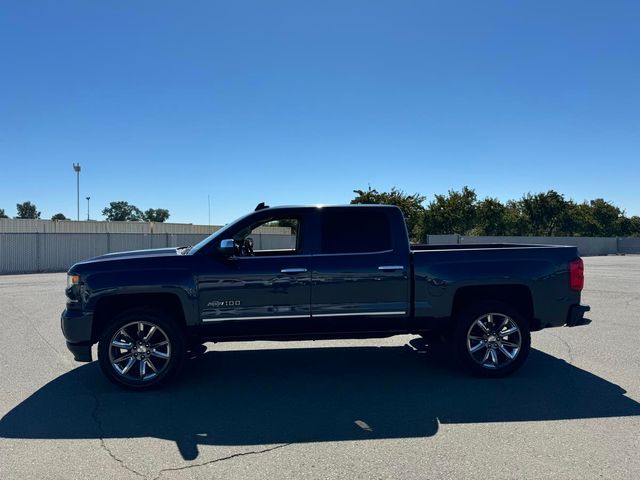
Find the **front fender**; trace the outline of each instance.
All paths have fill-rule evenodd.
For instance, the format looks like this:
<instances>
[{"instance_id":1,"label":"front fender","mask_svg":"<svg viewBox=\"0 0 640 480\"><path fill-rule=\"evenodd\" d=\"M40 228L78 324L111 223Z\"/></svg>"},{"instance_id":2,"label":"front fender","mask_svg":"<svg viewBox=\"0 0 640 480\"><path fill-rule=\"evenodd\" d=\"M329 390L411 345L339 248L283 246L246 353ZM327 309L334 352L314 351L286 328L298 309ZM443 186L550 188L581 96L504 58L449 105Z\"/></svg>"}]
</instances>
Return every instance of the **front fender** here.
<instances>
[{"instance_id":1,"label":"front fender","mask_svg":"<svg viewBox=\"0 0 640 480\"><path fill-rule=\"evenodd\" d=\"M197 289L193 274L184 269L170 269L165 268L149 270L124 270L88 273L82 278L81 293L84 312L93 312L99 300L113 295L134 294L173 294L177 296L183 308L185 319L187 325L198 325L198 315Z\"/></svg>"}]
</instances>

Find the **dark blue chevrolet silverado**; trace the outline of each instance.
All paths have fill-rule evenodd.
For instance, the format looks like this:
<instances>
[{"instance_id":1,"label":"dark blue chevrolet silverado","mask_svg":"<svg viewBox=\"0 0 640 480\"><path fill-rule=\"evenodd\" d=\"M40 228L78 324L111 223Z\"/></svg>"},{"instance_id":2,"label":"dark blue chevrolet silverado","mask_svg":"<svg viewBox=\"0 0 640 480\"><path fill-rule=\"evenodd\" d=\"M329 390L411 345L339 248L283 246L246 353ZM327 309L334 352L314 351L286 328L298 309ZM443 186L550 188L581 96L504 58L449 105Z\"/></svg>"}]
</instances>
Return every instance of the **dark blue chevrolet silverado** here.
<instances>
[{"instance_id":1,"label":"dark blue chevrolet silverado","mask_svg":"<svg viewBox=\"0 0 640 480\"><path fill-rule=\"evenodd\" d=\"M460 245L410 245L402 212L394 206L261 207L219 230L195 246L108 254L75 264L68 270L67 304L62 316L62 328L68 347L77 361L91 361L91 346L98 342L98 359L104 375L119 385L135 389L153 388L176 376L187 354L201 352L206 341L333 339L383 337L406 334L445 338L463 365L476 374L489 377L503 376L520 368L530 351L530 332L549 327L572 326L588 322L582 317L589 307L580 303L584 267L575 247L507 244ZM268 235L271 226L284 235Z\"/></svg>"}]
</instances>

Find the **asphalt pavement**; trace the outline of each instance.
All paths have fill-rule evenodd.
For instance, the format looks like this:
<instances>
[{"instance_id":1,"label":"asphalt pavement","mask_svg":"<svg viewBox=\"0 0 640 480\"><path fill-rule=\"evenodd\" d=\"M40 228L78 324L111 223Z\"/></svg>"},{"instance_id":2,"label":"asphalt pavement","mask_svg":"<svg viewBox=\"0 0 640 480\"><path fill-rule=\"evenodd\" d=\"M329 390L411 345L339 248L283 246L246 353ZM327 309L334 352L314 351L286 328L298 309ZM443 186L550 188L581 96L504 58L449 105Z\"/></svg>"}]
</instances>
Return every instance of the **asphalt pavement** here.
<instances>
[{"instance_id":1,"label":"asphalt pavement","mask_svg":"<svg viewBox=\"0 0 640 480\"><path fill-rule=\"evenodd\" d=\"M525 366L510 378L486 380L469 377L438 350L415 348L412 336L368 340L208 344L208 353L190 362L177 382L162 390L144 393L123 391L103 378L96 363L74 363L60 331L59 316L64 306L64 273L0 276L0 479L214 479L324 479L551 478L555 479L640 478L640 256L586 257L586 285L582 301L591 305L590 326L549 329L533 334L533 349Z\"/></svg>"}]
</instances>

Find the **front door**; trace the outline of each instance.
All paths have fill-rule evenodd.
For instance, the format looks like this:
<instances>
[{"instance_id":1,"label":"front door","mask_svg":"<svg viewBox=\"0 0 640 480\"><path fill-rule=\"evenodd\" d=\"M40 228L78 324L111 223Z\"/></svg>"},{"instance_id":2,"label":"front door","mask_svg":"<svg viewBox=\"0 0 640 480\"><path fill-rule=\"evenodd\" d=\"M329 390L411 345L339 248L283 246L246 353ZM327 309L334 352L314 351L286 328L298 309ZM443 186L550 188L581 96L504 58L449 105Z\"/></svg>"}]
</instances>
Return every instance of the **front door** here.
<instances>
[{"instance_id":1,"label":"front door","mask_svg":"<svg viewBox=\"0 0 640 480\"><path fill-rule=\"evenodd\" d=\"M230 234L236 244L236 254L230 257L214 256L207 258L208 267L203 268L198 280L201 323L214 336L216 332L229 336L245 336L266 335L304 331L310 318L310 257L303 252L301 242L301 220L296 218L268 218Z\"/></svg>"}]
</instances>

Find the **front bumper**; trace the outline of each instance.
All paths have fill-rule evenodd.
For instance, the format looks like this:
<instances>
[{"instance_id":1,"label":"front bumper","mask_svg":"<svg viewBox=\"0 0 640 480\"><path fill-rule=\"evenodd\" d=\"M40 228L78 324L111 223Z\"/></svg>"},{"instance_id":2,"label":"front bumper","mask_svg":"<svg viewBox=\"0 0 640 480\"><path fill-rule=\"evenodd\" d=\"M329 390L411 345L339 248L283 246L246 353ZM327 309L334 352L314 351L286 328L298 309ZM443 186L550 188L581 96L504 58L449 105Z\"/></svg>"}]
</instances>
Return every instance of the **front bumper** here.
<instances>
[{"instance_id":1,"label":"front bumper","mask_svg":"<svg viewBox=\"0 0 640 480\"><path fill-rule=\"evenodd\" d=\"M91 343L85 344L77 344L66 342L67 349L73 354L75 361L82 362L91 362L92 360Z\"/></svg>"},{"instance_id":2,"label":"front bumper","mask_svg":"<svg viewBox=\"0 0 640 480\"><path fill-rule=\"evenodd\" d=\"M592 322L588 319L584 319L584 314L590 310L590 305L579 304L577 305L572 305L569 310L567 318L566 326L572 327L576 326L587 325Z\"/></svg>"},{"instance_id":3,"label":"front bumper","mask_svg":"<svg viewBox=\"0 0 640 480\"><path fill-rule=\"evenodd\" d=\"M91 362L91 344L92 346L91 336L93 315L84 313L78 310L73 310L65 309L61 316L61 328L66 341L67 348L71 351L76 361L87 362Z\"/></svg>"}]
</instances>

